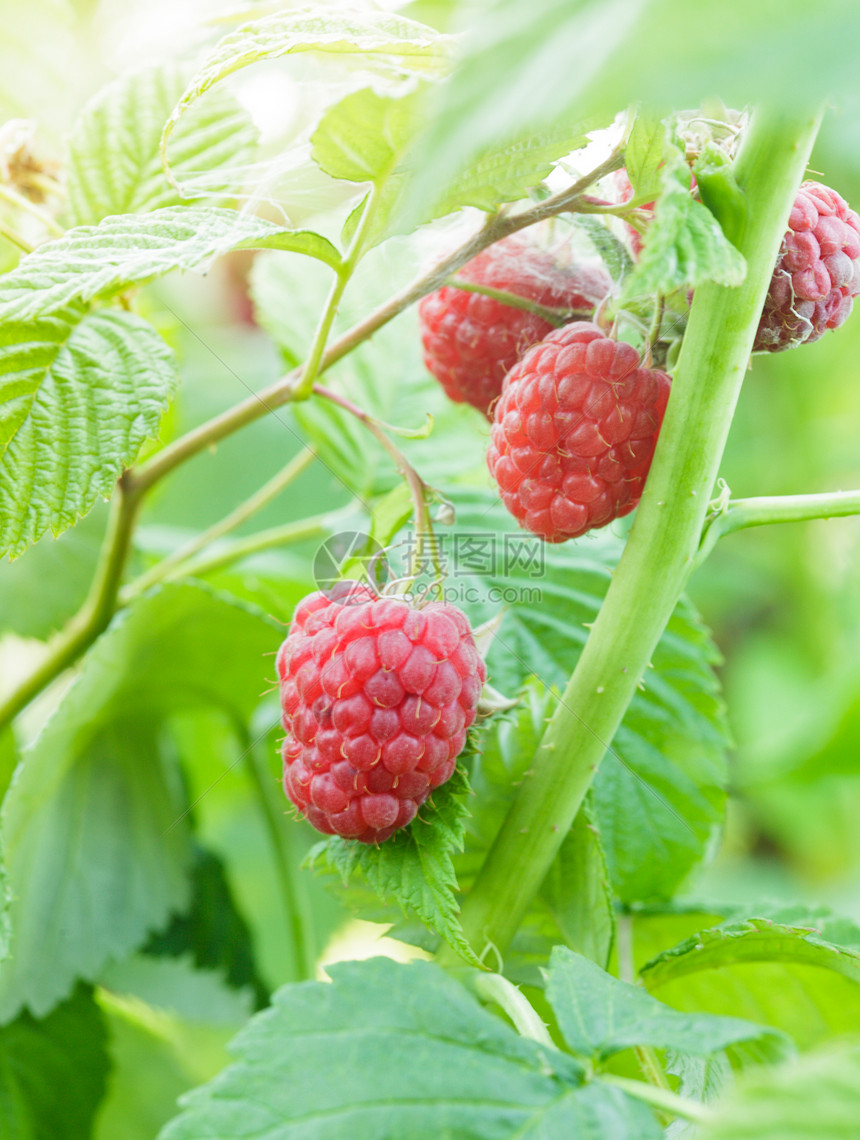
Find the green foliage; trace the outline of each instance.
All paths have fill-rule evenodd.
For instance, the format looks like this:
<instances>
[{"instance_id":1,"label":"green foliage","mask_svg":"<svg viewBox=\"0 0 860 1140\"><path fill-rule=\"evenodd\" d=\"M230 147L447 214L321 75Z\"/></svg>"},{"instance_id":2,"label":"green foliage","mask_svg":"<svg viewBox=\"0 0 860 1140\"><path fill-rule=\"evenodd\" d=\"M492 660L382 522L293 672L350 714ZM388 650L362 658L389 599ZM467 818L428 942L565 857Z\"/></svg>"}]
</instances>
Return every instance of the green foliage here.
<instances>
[{"instance_id":1,"label":"green foliage","mask_svg":"<svg viewBox=\"0 0 860 1140\"><path fill-rule=\"evenodd\" d=\"M520 1036L483 1009L437 967L422 962L404 966L382 959L330 967L331 984L312 982L279 990L270 1010L258 1015L234 1043L239 1060L208 1086L185 1098L185 1111L162 1132L162 1140L218 1135L224 1139L264 1134L286 1139L307 1134L308 1126L319 1140L359 1135L406 1135L420 1139L449 1135L477 1140L513 1135L541 1140L564 1134L655 1140L660 1134L649 1108L602 1084L581 1085L581 1071L571 1058Z\"/></svg>"},{"instance_id":2,"label":"green foliage","mask_svg":"<svg viewBox=\"0 0 860 1140\"><path fill-rule=\"evenodd\" d=\"M844 1045L804 1056L785 1066L775 1069L762 1069L745 1076L724 1103L718 1104L714 1116L701 1131L702 1140L821 1140L854 1140L860 1113L860 1049L855 1045Z\"/></svg>"},{"instance_id":3,"label":"green foliage","mask_svg":"<svg viewBox=\"0 0 860 1140\"><path fill-rule=\"evenodd\" d=\"M691 287L709 280L726 285L738 285L744 279L746 268L743 258L730 242L711 211L692 197L690 190L690 172L683 154L675 146L667 146L664 163L660 172L661 192L657 201L654 218L647 231L640 259L624 286L623 297L630 298L652 294L664 295L684 287Z\"/></svg>"},{"instance_id":4,"label":"green foliage","mask_svg":"<svg viewBox=\"0 0 860 1140\"><path fill-rule=\"evenodd\" d=\"M834 1036L854 1032L860 1012L860 945L855 927L849 930L849 945L836 945L810 926L789 925L803 918L789 911L775 920L766 917L730 922L701 931L649 961L640 973L646 988L674 1008L737 1014L777 1028L793 1037L800 1047L807 1048ZM843 923L832 927L835 937L846 935Z\"/></svg>"},{"instance_id":5,"label":"green foliage","mask_svg":"<svg viewBox=\"0 0 860 1140\"><path fill-rule=\"evenodd\" d=\"M615 893L623 902L669 897L692 867L701 860L723 815L726 733L724 714L712 668L717 656L702 624L689 605L682 601L661 640L641 690L634 699L595 779L593 804ZM579 653L608 586L618 549L613 538L593 535L561 550L509 532L508 516L499 502L485 494L460 489L457 494L458 531L478 537L472 564L459 565L456 580L465 597L482 599L465 607L475 625L497 614L501 601L512 597L488 657L490 681L503 692L513 692L533 672L545 686L562 686ZM487 564L489 550L494 550L494 565Z\"/></svg>"},{"instance_id":6,"label":"green foliage","mask_svg":"<svg viewBox=\"0 0 860 1140\"><path fill-rule=\"evenodd\" d=\"M150 324L133 314L107 309L88 312L78 303L35 320L0 323L0 550L17 557L49 529L55 537L91 509L99 497L109 499L119 473L135 459L142 442L156 432L177 380L172 353Z\"/></svg>"},{"instance_id":7,"label":"green foliage","mask_svg":"<svg viewBox=\"0 0 860 1140\"><path fill-rule=\"evenodd\" d=\"M739 1019L680 1013L657 1001L638 987L616 980L588 960L560 946L553 952L547 982L547 997L557 1014L560 1028L569 1047L576 1054L599 1064L614 1054L638 1045L645 1045L698 1055L722 1051L734 1044L757 1041L762 1044L771 1058L776 1058L790 1049L789 1042L778 1033Z\"/></svg>"},{"instance_id":8,"label":"green foliage","mask_svg":"<svg viewBox=\"0 0 860 1140\"><path fill-rule=\"evenodd\" d=\"M143 950L149 955L177 957L190 953L197 968L223 970L226 981L235 988L252 987L258 1009L266 1004L268 993L257 973L250 932L246 922L238 910L225 875L224 865L218 857L200 846L194 846L191 873L191 899L187 910L181 914L175 914L167 928L153 934Z\"/></svg>"},{"instance_id":9,"label":"green foliage","mask_svg":"<svg viewBox=\"0 0 860 1140\"><path fill-rule=\"evenodd\" d=\"M99 92L83 109L74 126L69 142L68 191L72 225L95 224L108 215L141 213L181 203L180 196L168 182L158 153L162 127L183 91L188 72L172 62L123 75ZM177 181L205 173L207 187L192 193L184 186L182 198L218 196L220 183L211 173L229 165L235 168L250 157L257 136L247 114L226 91L220 89L204 102L197 103L183 120L174 137L171 150L172 170Z\"/></svg>"},{"instance_id":10,"label":"green foliage","mask_svg":"<svg viewBox=\"0 0 860 1140\"><path fill-rule=\"evenodd\" d=\"M471 964L480 966L480 959L464 937L459 921L458 885L453 858L463 847L468 808L465 802L471 791L467 775L462 767L458 767L453 776L433 793L409 828L398 832L382 845L371 846L333 836L317 845L309 855L308 866L339 874L346 887L357 872L372 891L384 901L397 903L407 915L415 915L440 935Z\"/></svg>"},{"instance_id":11,"label":"green foliage","mask_svg":"<svg viewBox=\"0 0 860 1140\"><path fill-rule=\"evenodd\" d=\"M233 249L272 248L291 250L318 258L335 267L340 259L332 244L316 233L285 229L257 217L222 208L197 206L193 207L167 207L145 215L120 215L104 219L98 226L78 226L63 237L43 245L0 280L0 322L24 321L61 310L71 303L109 297L176 269L202 269L214 258Z\"/></svg>"},{"instance_id":12,"label":"green foliage","mask_svg":"<svg viewBox=\"0 0 860 1140\"><path fill-rule=\"evenodd\" d=\"M260 614L192 585L157 589L119 618L88 654L79 677L23 760L3 805L3 831L11 889L12 956L0 973L0 1014L6 1020L25 1004L39 1016L67 994L76 976L94 980L109 957L122 957L188 902L188 822L177 773L164 744L163 721L179 709L214 706L228 710L242 724L257 701L262 654L277 642L277 629Z\"/></svg>"},{"instance_id":13,"label":"green foliage","mask_svg":"<svg viewBox=\"0 0 860 1140\"><path fill-rule=\"evenodd\" d=\"M96 1111L104 1093L108 1067L106 1026L89 987L78 986L70 998L55 1008L48 1017L38 1021L27 1012L0 1028L0 1123L7 1140L55 1140L60 1136L73 1140L89 1140Z\"/></svg>"}]
</instances>

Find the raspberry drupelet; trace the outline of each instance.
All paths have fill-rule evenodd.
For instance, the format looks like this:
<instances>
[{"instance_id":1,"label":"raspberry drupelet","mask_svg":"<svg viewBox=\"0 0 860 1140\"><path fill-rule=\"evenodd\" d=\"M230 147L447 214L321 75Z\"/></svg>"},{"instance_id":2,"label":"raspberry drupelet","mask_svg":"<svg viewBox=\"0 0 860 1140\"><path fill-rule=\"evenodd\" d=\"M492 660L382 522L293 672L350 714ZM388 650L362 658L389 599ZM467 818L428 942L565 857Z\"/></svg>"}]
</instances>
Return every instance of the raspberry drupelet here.
<instances>
[{"instance_id":1,"label":"raspberry drupelet","mask_svg":"<svg viewBox=\"0 0 860 1140\"><path fill-rule=\"evenodd\" d=\"M431 602L418 609L403 598L379 596L360 583L344 581L330 591L310 594L297 607L289 633L277 655L283 725L287 733L283 746L283 782L286 795L317 830L370 843L380 843L410 823L431 792L450 778L475 716L486 673L465 614L451 603Z\"/></svg>"}]
</instances>

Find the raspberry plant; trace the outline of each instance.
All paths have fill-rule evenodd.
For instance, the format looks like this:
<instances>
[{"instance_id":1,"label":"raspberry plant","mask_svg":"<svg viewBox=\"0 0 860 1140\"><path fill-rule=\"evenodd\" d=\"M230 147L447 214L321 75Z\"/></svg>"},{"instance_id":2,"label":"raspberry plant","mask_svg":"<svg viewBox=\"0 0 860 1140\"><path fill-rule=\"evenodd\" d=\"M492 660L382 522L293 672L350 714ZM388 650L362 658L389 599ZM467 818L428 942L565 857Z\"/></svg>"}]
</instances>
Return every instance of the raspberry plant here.
<instances>
[{"instance_id":1,"label":"raspberry plant","mask_svg":"<svg viewBox=\"0 0 860 1140\"><path fill-rule=\"evenodd\" d=\"M266 10L195 28L187 45L159 28L157 59L77 98L68 67L96 76L91 51L116 57L117 27L79 29L12 0L0 56L0 427L0 774L4 871L0 884L0 1133L13 1139L399 1137L805 1140L855 1136L859 1112L860 934L856 895L842 885L844 913L787 896L785 878L852 866L857 729L857 593L836 586L857 540L856 518L823 531L821 520L860 514L857 468L849 351L859 249L848 115L857 16L833 5L783 6L777 21L729 6L665 4L447 5ZM786 637L795 610L811 613L801 653ZM803 452L809 484L787 488ZM716 622L716 640L685 592Z\"/></svg>"}]
</instances>

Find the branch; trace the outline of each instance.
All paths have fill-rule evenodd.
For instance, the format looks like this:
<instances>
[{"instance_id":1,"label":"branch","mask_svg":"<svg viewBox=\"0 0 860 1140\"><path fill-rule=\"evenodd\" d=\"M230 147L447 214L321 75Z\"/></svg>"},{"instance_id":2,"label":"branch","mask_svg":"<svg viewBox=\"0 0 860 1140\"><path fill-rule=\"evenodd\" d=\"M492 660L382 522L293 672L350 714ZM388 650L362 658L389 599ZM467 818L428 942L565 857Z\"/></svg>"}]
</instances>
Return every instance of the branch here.
<instances>
[{"instance_id":1,"label":"branch","mask_svg":"<svg viewBox=\"0 0 860 1140\"><path fill-rule=\"evenodd\" d=\"M546 730L524 781L465 901L460 921L471 945L492 944L503 951L512 938L574 820L584 796L636 690L693 567L708 506L782 236L817 130L819 115L798 117L761 110L754 114L736 164L736 176L750 206L746 232L729 234L747 260L747 278L733 289L707 282L696 290L666 414L634 526L584 650Z\"/></svg>"},{"instance_id":2,"label":"branch","mask_svg":"<svg viewBox=\"0 0 860 1140\"><path fill-rule=\"evenodd\" d=\"M99 568L86 601L81 609L49 646L47 655L37 669L24 680L0 706L0 729L8 724L26 705L80 656L107 627L115 610L122 573L129 550L135 519L140 502L140 495L130 484L127 471L120 479L112 502L110 518L100 557Z\"/></svg>"},{"instance_id":3,"label":"branch","mask_svg":"<svg viewBox=\"0 0 860 1140\"><path fill-rule=\"evenodd\" d=\"M704 1123L710 1119L711 1114L707 1108L698 1102L679 1095L668 1089L661 1088L636 1080L604 1072L596 1080L615 1086L629 1095L670 1114L697 1123Z\"/></svg>"},{"instance_id":4,"label":"branch","mask_svg":"<svg viewBox=\"0 0 860 1140\"><path fill-rule=\"evenodd\" d=\"M860 490L803 495L759 497L729 501L724 509L706 521L696 565L700 564L707 556L721 537L742 529L770 524L854 516L860 514Z\"/></svg>"},{"instance_id":5,"label":"branch","mask_svg":"<svg viewBox=\"0 0 860 1140\"><path fill-rule=\"evenodd\" d=\"M622 152L616 151L604 162L565 190L517 214L495 214L478 232L431 270L354 326L327 348L322 357L316 374L320 375L394 318L426 295L441 287L465 264L490 245L523 229L561 213L576 210L586 191L592 183L622 166ZM135 472L134 478L139 489L144 492L177 466L236 431L297 398L302 368L296 368L268 387L183 436L166 447Z\"/></svg>"}]
</instances>

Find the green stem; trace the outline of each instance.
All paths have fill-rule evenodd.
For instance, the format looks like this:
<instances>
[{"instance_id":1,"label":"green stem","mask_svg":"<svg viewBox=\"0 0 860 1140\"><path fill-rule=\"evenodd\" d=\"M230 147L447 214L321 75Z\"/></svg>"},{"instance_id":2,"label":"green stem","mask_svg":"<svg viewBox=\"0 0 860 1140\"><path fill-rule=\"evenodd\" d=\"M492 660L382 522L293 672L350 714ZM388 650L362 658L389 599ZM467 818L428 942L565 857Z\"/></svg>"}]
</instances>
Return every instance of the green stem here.
<instances>
[{"instance_id":1,"label":"green stem","mask_svg":"<svg viewBox=\"0 0 860 1140\"><path fill-rule=\"evenodd\" d=\"M320 385L314 385L314 392L339 406L357 418L374 436L389 455L408 486L413 504L416 543L415 547L414 566L409 569L417 577L422 568L425 541L429 543L437 572L441 577L442 572L438 559L438 550L426 500L427 486L399 448L391 440L378 421L341 394Z\"/></svg>"},{"instance_id":2,"label":"green stem","mask_svg":"<svg viewBox=\"0 0 860 1140\"><path fill-rule=\"evenodd\" d=\"M308 935L312 928L307 900L291 869L297 863L290 845L289 829L284 824L283 799L265 763L261 748L252 747L245 754L246 768L253 787L269 838L276 875L278 881L293 960L296 967L296 980L306 980L314 977L314 957L308 942Z\"/></svg>"},{"instance_id":3,"label":"green stem","mask_svg":"<svg viewBox=\"0 0 860 1140\"><path fill-rule=\"evenodd\" d=\"M343 512L331 512L274 527L237 540L224 548L180 564L169 576L168 581L177 577L200 577L221 569L239 560L264 551L311 539L329 535L340 519L353 515L351 509Z\"/></svg>"},{"instance_id":4,"label":"green stem","mask_svg":"<svg viewBox=\"0 0 860 1140\"><path fill-rule=\"evenodd\" d=\"M532 1039L550 1049L556 1049L545 1024L531 1004L518 988L501 974L495 973L484 973L476 971L471 983L476 992L482 999L493 1002L505 1012L521 1036Z\"/></svg>"},{"instance_id":5,"label":"green stem","mask_svg":"<svg viewBox=\"0 0 860 1140\"><path fill-rule=\"evenodd\" d=\"M108 526L101 552L98 570L85 603L79 612L50 645L46 656L39 666L20 684L0 706L0 730L4 727L37 695L81 655L108 626L115 608L123 569L127 557L140 497L129 481L126 473L119 479L112 503Z\"/></svg>"},{"instance_id":6,"label":"green stem","mask_svg":"<svg viewBox=\"0 0 860 1140\"><path fill-rule=\"evenodd\" d=\"M622 914L617 921L616 930L616 941L619 979L629 984L636 985L636 976L634 952L633 920L631 914ZM671 1091L671 1087L655 1050L649 1046L641 1045L635 1047L635 1052L646 1080L658 1087Z\"/></svg>"},{"instance_id":7,"label":"green stem","mask_svg":"<svg viewBox=\"0 0 860 1140\"><path fill-rule=\"evenodd\" d=\"M759 497L729 501L724 510L714 516L710 522L706 522L697 562L702 562L721 537L741 529L771 524L860 515L860 490L803 495Z\"/></svg>"},{"instance_id":8,"label":"green stem","mask_svg":"<svg viewBox=\"0 0 860 1140\"><path fill-rule=\"evenodd\" d=\"M10 187L0 183L0 199L38 219L43 226L56 236L62 236L65 231L53 217L34 203Z\"/></svg>"},{"instance_id":9,"label":"green stem","mask_svg":"<svg viewBox=\"0 0 860 1140\"><path fill-rule=\"evenodd\" d=\"M26 254L32 253L35 247L6 225L0 222L0 235L20 249Z\"/></svg>"},{"instance_id":10,"label":"green stem","mask_svg":"<svg viewBox=\"0 0 860 1140\"><path fill-rule=\"evenodd\" d=\"M295 385L293 400L304 400L310 396L315 381L320 372L324 353L335 317L345 289L360 259L363 249L365 237L374 215L378 192L375 186L367 196L361 218L344 259L338 269L314 336L313 342L299 382Z\"/></svg>"},{"instance_id":11,"label":"green stem","mask_svg":"<svg viewBox=\"0 0 860 1140\"><path fill-rule=\"evenodd\" d=\"M705 1106L696 1101L680 1096L669 1089L659 1088L641 1081L605 1073L596 1079L603 1083L613 1085L628 1094L652 1106L672 1115L697 1123L706 1123L712 1115Z\"/></svg>"},{"instance_id":12,"label":"green stem","mask_svg":"<svg viewBox=\"0 0 860 1140\"><path fill-rule=\"evenodd\" d=\"M243 523L267 505L307 469L316 458L316 453L308 448L303 450L262 487L221 520L202 532L191 541L162 560L130 584L122 593L122 603L126 604L131 597L137 596L153 585L163 580L176 577L183 572L180 568L203 549Z\"/></svg>"},{"instance_id":13,"label":"green stem","mask_svg":"<svg viewBox=\"0 0 860 1140\"><path fill-rule=\"evenodd\" d=\"M462 924L472 945L506 948L573 822L585 794L637 688L693 566L706 513L777 253L817 129L818 114L799 119L779 112L755 112L736 163L736 176L750 208L745 233L732 236L749 265L744 283L732 288L709 283L697 287L656 454L628 542L580 659L537 750L528 777L521 786L462 910Z\"/></svg>"},{"instance_id":14,"label":"green stem","mask_svg":"<svg viewBox=\"0 0 860 1140\"><path fill-rule=\"evenodd\" d=\"M617 151L603 163L563 191L517 214L499 213L488 220L481 230L427 273L423 275L328 346L320 360L316 375L320 375L366 340L395 317L426 295L443 286L463 265L492 244L514 233L564 212L577 211L586 191L592 183L621 166L624 158ZM145 491L179 465L227 436L296 398L296 387L304 370L295 369L271 385L189 432L160 451L135 472L136 483Z\"/></svg>"},{"instance_id":15,"label":"green stem","mask_svg":"<svg viewBox=\"0 0 860 1140\"><path fill-rule=\"evenodd\" d=\"M483 295L514 308L530 312L557 326L574 319L589 320L593 312L584 312L571 309L547 306L519 295L487 285L471 282L454 275L446 284L462 291Z\"/></svg>"}]
</instances>

